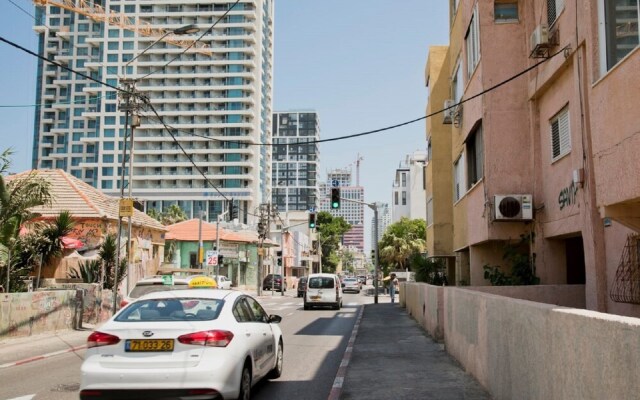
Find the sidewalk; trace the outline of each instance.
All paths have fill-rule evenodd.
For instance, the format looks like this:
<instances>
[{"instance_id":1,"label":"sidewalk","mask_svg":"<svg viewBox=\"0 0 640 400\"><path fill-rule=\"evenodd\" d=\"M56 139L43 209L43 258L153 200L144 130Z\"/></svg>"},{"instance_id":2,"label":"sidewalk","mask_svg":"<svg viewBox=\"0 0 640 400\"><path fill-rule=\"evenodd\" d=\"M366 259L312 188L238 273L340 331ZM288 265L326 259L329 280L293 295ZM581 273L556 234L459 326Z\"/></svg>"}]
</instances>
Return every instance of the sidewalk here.
<instances>
[{"instance_id":1,"label":"sidewalk","mask_svg":"<svg viewBox=\"0 0 640 400\"><path fill-rule=\"evenodd\" d=\"M474 378L465 372L446 352L443 345L434 342L398 303L389 303L388 295L384 302L365 305L343 382L340 400L365 400L388 399L486 400L491 398Z\"/></svg>"}]
</instances>

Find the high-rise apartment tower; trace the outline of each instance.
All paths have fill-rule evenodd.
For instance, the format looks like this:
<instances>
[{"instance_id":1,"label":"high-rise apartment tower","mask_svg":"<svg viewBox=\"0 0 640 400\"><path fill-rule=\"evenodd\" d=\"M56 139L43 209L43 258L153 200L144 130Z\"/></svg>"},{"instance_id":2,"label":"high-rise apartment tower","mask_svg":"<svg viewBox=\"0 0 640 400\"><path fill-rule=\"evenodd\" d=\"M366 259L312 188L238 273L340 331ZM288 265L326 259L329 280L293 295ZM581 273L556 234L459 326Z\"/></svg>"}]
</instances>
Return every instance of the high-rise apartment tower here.
<instances>
[{"instance_id":1,"label":"high-rise apartment tower","mask_svg":"<svg viewBox=\"0 0 640 400\"><path fill-rule=\"evenodd\" d=\"M318 115L313 111L291 111L287 112L275 112L273 116L273 156L272 174L273 190L272 201L280 211L291 211L317 209L319 204L318 170L320 161L319 154L319 144L313 142L320 139L319 122Z\"/></svg>"},{"instance_id":2,"label":"high-rise apartment tower","mask_svg":"<svg viewBox=\"0 0 640 400\"><path fill-rule=\"evenodd\" d=\"M70 10L49 6L37 8L35 29L39 36L39 54L112 86L122 86L122 78L135 79L137 91L147 96L151 105L142 107L139 125L134 129L132 197L145 201L147 208L164 209L176 203L191 217L203 213L210 220L226 209L224 197L234 199L240 207L240 219L243 223L252 218L246 214L271 197L271 147L259 145L271 142L272 65L273 55L273 0L255 0L241 2L201 0L196 3L173 0L95 0L94 4L114 13L121 13L134 23L170 31L192 24L201 29L199 33L174 38L198 38L211 49L209 54L160 41L154 44L156 37L143 36L137 31L99 22ZM110 194L120 194L120 175L125 175L125 187L128 191L128 168L121 169L122 146L125 142L125 113L121 108L116 90L60 68L53 64L40 61L38 66L37 103L42 105L36 113L34 128L33 168L60 168Z\"/></svg>"}]
</instances>

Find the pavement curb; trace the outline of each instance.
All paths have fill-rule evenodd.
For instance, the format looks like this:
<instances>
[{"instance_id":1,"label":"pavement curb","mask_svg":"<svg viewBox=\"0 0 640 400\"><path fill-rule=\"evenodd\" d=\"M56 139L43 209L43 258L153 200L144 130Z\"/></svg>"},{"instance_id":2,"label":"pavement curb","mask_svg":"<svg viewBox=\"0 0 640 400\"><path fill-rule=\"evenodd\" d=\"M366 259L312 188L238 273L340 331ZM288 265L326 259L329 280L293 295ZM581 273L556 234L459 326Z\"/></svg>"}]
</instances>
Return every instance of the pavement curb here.
<instances>
[{"instance_id":1,"label":"pavement curb","mask_svg":"<svg viewBox=\"0 0 640 400\"><path fill-rule=\"evenodd\" d=\"M80 346L72 347L68 349L63 350L45 354L24 359L13 362L0 365L0 370L3 369L20 365L26 364L32 362L41 360L63 354L73 352L87 348L86 344Z\"/></svg>"},{"instance_id":2,"label":"pavement curb","mask_svg":"<svg viewBox=\"0 0 640 400\"><path fill-rule=\"evenodd\" d=\"M353 349L364 310L364 306L362 306L356 320L349 340L335 378L329 395L328 400L339 400L342 394L342 388L350 360L353 353Z\"/></svg>"}]
</instances>

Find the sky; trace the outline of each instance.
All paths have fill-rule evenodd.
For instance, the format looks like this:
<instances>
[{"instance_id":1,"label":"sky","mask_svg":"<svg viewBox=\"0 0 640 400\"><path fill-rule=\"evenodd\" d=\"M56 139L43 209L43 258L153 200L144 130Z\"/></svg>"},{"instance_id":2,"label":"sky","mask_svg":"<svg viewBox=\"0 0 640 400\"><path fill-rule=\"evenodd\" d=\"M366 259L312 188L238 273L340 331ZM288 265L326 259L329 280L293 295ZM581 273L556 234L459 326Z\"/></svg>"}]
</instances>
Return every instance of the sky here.
<instances>
[{"instance_id":1,"label":"sky","mask_svg":"<svg viewBox=\"0 0 640 400\"><path fill-rule=\"evenodd\" d=\"M424 72L429 46L448 44L448 0L275 0L273 111L312 110L318 112L322 140L391 126L423 116L428 101ZM365 202L390 202L395 169L413 151L426 149L425 124L424 120L406 126L362 137L325 143L320 146L321 180L325 180L327 171L337 168L352 168L355 180L355 162L360 155L360 184L365 187ZM31 151L33 140L33 120L35 96L37 59L0 41L0 151L10 147L14 150L12 171L21 171L31 167ZM37 40L33 29L34 19L12 3L35 15L32 0L0 0L0 36L37 52ZM368 248L370 241L368 237L372 212L365 210L365 244Z\"/></svg>"}]
</instances>

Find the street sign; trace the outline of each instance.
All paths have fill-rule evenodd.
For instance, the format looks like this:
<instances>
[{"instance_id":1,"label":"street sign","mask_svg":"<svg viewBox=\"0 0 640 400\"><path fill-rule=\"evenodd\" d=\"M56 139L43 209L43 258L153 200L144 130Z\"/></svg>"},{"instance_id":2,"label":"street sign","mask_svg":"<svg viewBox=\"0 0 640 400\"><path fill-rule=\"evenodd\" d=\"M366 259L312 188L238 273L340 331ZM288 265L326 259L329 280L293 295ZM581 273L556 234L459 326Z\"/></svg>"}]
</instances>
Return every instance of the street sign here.
<instances>
[{"instance_id":1,"label":"street sign","mask_svg":"<svg viewBox=\"0 0 640 400\"><path fill-rule=\"evenodd\" d=\"M206 252L206 265L211 266L216 266L218 263L218 255L217 251L210 250Z\"/></svg>"},{"instance_id":2,"label":"street sign","mask_svg":"<svg viewBox=\"0 0 640 400\"><path fill-rule=\"evenodd\" d=\"M133 199L120 199L119 204L119 216L122 217L132 217L133 215Z\"/></svg>"},{"instance_id":3,"label":"street sign","mask_svg":"<svg viewBox=\"0 0 640 400\"><path fill-rule=\"evenodd\" d=\"M163 285L173 285L174 283L173 275L163 275L162 277L162 281Z\"/></svg>"},{"instance_id":4,"label":"street sign","mask_svg":"<svg viewBox=\"0 0 640 400\"><path fill-rule=\"evenodd\" d=\"M332 186L335 187L339 187L339 181L337 180L332 180Z\"/></svg>"}]
</instances>

